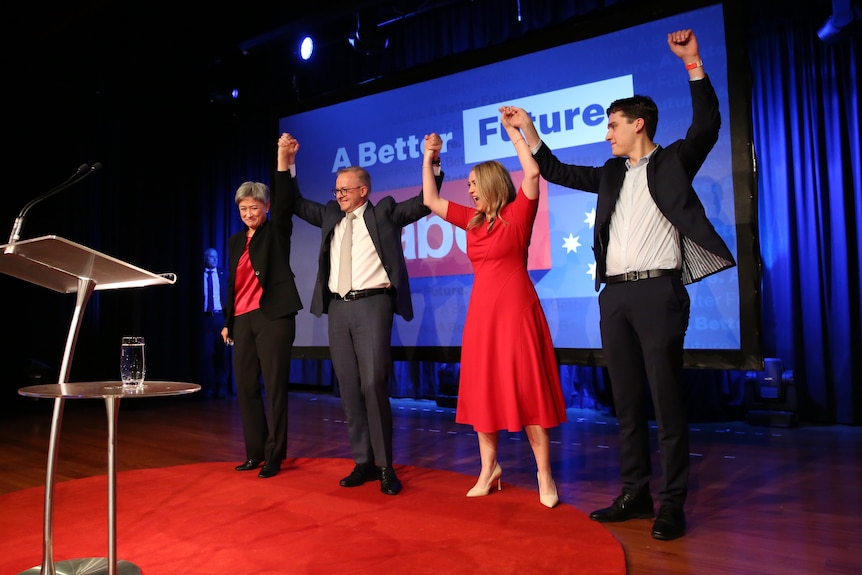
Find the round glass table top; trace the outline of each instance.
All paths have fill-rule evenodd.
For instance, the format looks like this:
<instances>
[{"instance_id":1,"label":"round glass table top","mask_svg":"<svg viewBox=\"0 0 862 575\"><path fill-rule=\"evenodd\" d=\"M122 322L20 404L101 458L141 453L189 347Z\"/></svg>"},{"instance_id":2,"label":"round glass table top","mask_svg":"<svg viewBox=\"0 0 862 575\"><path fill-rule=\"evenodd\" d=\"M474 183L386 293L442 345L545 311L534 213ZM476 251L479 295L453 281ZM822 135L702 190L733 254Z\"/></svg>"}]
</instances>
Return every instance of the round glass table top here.
<instances>
[{"instance_id":1,"label":"round glass table top","mask_svg":"<svg viewBox=\"0 0 862 575\"><path fill-rule=\"evenodd\" d=\"M120 381L101 381L99 382L74 382L59 384L46 384L23 387L18 390L19 395L28 397L47 398L85 399L90 398L133 398L190 394L201 390L200 385L191 383L170 381L146 381L140 386L123 386Z\"/></svg>"}]
</instances>

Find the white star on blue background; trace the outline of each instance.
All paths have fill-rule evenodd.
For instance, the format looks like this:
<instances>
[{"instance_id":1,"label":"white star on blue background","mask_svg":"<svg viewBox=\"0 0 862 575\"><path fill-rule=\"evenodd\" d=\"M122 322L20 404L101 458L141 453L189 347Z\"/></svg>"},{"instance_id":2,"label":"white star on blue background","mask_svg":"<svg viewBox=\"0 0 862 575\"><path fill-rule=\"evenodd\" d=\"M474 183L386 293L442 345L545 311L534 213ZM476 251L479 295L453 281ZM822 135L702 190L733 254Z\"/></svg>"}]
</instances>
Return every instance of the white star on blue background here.
<instances>
[{"instance_id":1,"label":"white star on blue background","mask_svg":"<svg viewBox=\"0 0 862 575\"><path fill-rule=\"evenodd\" d=\"M573 252L577 253L577 248L581 246L579 242L579 236L575 237L570 233L568 237L564 238L563 245L562 247L566 249L566 254Z\"/></svg>"}]
</instances>

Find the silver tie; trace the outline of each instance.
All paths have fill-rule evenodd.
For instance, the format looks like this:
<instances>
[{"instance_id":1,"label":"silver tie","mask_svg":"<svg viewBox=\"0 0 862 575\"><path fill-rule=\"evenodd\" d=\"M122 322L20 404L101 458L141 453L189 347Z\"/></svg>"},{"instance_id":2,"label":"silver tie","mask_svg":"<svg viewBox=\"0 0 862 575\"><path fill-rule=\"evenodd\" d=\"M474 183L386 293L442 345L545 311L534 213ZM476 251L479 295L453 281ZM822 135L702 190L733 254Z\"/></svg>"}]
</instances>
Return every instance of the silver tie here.
<instances>
[{"instance_id":1,"label":"silver tie","mask_svg":"<svg viewBox=\"0 0 862 575\"><path fill-rule=\"evenodd\" d=\"M338 283L337 285L338 293L343 297L350 291L352 280L352 267L351 262L352 242L353 220L357 217L352 212L346 214L345 228L341 246Z\"/></svg>"}]
</instances>

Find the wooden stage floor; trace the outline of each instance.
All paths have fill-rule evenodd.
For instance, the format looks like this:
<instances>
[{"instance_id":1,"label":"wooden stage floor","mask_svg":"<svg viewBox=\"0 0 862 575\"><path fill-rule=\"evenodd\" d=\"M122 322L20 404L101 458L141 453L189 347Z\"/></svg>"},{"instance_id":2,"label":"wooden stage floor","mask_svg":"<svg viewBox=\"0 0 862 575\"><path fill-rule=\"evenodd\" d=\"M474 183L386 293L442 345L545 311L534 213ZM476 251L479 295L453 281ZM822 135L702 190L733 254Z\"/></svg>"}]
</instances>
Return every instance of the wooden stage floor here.
<instances>
[{"instance_id":1,"label":"wooden stage floor","mask_svg":"<svg viewBox=\"0 0 862 575\"><path fill-rule=\"evenodd\" d=\"M862 427L801 425L794 428L756 427L736 421L691 424L692 475L687 506L688 534L677 541L661 542L651 539L649 520L637 520L606 526L625 548L629 575L855 575L862 572L862 494ZM221 460L232 466L245 459L236 398L206 399L193 397L130 399L121 403L118 424L117 471ZM585 513L609 505L618 492L616 421L611 417L589 410L569 409L567 423L551 431L554 474L561 500ZM477 439L471 428L454 423L454 408L438 406L434 401L393 399L395 465L407 464L464 473L464 493L472 486L479 471ZM43 485L53 401L18 398L0 414L0 494ZM299 390L290 392L288 457L351 457L340 399L330 393ZM104 404L98 400L65 401L56 481L106 474L107 426ZM504 482L535 491L535 465L524 433L502 433L499 455Z\"/></svg>"}]
</instances>

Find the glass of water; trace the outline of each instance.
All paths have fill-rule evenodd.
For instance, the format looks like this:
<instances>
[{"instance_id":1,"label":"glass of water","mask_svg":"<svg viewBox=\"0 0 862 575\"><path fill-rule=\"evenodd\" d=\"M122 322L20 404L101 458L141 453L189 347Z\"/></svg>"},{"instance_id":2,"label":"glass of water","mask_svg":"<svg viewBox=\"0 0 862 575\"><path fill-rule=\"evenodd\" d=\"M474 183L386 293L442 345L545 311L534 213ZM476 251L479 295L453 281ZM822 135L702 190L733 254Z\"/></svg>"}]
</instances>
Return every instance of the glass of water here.
<instances>
[{"instance_id":1,"label":"glass of water","mask_svg":"<svg viewBox=\"0 0 862 575\"><path fill-rule=\"evenodd\" d=\"M124 386L142 386L144 382L146 372L145 355L145 342L144 337L136 336L127 336L122 338L121 345L120 372L121 381Z\"/></svg>"}]
</instances>

